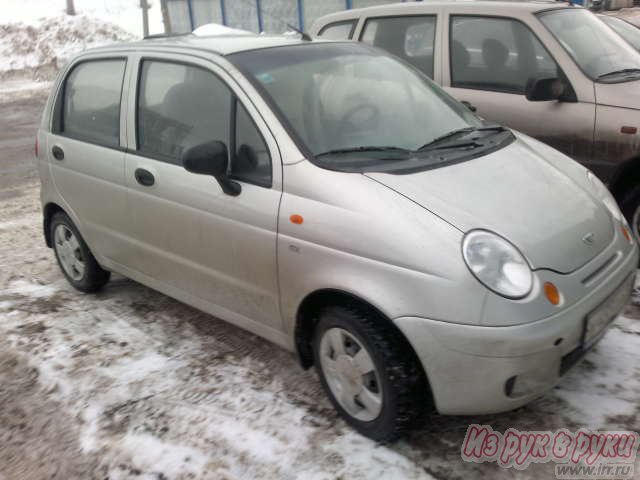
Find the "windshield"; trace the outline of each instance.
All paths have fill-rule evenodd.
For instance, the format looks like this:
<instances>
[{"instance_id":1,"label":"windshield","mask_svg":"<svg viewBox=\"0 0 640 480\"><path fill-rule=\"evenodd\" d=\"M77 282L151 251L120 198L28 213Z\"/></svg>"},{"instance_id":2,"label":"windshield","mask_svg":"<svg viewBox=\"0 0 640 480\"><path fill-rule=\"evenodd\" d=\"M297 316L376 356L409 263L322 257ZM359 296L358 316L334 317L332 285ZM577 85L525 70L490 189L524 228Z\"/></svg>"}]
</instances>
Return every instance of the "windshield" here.
<instances>
[{"instance_id":1,"label":"windshield","mask_svg":"<svg viewBox=\"0 0 640 480\"><path fill-rule=\"evenodd\" d=\"M634 25L622 19L606 15L603 15L598 17L609 26L625 40L638 51L640 51L640 29Z\"/></svg>"},{"instance_id":2,"label":"windshield","mask_svg":"<svg viewBox=\"0 0 640 480\"><path fill-rule=\"evenodd\" d=\"M309 43L309 44L241 52L228 57L262 92L277 113L310 155L325 162L352 164L360 159L364 162L405 159L427 144L451 132L473 130L484 125L471 111L455 101L418 71L384 52L359 43Z\"/></svg>"},{"instance_id":3,"label":"windshield","mask_svg":"<svg viewBox=\"0 0 640 480\"><path fill-rule=\"evenodd\" d=\"M590 12L581 8L569 8L548 11L539 14L540 20L551 32L573 58L583 72L593 80L600 81L617 82L635 79L640 75L640 54ZM636 78L629 77L635 72Z\"/></svg>"}]
</instances>

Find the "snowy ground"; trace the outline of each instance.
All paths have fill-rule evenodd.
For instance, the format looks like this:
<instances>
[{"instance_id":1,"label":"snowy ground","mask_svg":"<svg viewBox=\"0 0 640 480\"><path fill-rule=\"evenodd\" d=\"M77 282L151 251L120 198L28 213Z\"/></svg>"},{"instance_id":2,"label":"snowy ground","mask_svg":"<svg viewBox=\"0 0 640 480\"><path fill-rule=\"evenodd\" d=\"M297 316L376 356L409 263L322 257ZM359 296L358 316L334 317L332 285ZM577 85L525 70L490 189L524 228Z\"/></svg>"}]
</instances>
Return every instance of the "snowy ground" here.
<instances>
[{"instance_id":1,"label":"snowy ground","mask_svg":"<svg viewBox=\"0 0 640 480\"><path fill-rule=\"evenodd\" d=\"M460 446L469 423L484 423L503 431L509 427L533 430L565 428L640 429L640 306L630 305L599 345L554 390L526 407L506 414L480 417L430 417L425 425L406 440L391 446L380 446L352 432L331 409L313 372L303 372L290 354L254 336L124 278L116 277L97 295L83 295L68 287L42 237L37 178L31 148L43 100L38 97L0 105L0 143L3 153L0 170L0 480L32 480L45 478L82 479L310 479L512 478L515 473L490 465L467 464L460 460ZM552 465L535 465L517 474L517 478L552 478Z\"/></svg>"}]
</instances>

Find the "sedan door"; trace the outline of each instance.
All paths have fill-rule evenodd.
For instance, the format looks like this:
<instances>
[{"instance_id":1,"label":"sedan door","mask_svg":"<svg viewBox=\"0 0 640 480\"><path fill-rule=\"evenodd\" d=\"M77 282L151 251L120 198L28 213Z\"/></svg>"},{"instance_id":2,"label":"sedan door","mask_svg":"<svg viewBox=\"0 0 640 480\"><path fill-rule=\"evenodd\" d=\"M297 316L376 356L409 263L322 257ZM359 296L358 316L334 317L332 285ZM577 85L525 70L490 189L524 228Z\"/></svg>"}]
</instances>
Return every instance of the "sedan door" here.
<instances>
[{"instance_id":1,"label":"sedan door","mask_svg":"<svg viewBox=\"0 0 640 480\"><path fill-rule=\"evenodd\" d=\"M477 109L477 114L489 121L499 123L537 138L581 162L588 163L592 159L595 112L592 89L584 89L570 80L532 30L521 20L508 17L492 17L474 14L456 14L450 13L446 27L448 31L443 64L443 87L459 101L467 102ZM529 79L560 78L565 83L566 91L564 100L538 101L529 101L524 94Z\"/></svg>"},{"instance_id":2,"label":"sedan door","mask_svg":"<svg viewBox=\"0 0 640 480\"><path fill-rule=\"evenodd\" d=\"M154 54L154 58L139 58L139 83L130 97L129 116L131 123L125 176L128 189L128 224L137 245L126 262L132 276L162 291L225 319L273 338L280 326L276 255L277 217L281 193L281 163L275 141L254 106L224 70L211 63L193 58L187 64L184 57ZM182 166L181 155L188 148L212 141L221 141L229 148L229 176L241 186L240 195L225 194L214 177L187 172Z\"/></svg>"}]
</instances>

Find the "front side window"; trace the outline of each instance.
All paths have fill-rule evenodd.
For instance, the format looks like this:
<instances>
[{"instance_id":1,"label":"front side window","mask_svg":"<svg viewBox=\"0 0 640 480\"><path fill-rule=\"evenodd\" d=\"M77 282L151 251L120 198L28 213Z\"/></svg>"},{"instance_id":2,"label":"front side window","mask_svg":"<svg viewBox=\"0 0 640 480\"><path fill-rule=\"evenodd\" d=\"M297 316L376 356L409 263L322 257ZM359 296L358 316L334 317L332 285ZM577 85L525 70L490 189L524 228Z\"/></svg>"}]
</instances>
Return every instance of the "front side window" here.
<instances>
[{"instance_id":1,"label":"front side window","mask_svg":"<svg viewBox=\"0 0 640 480\"><path fill-rule=\"evenodd\" d=\"M382 165L406 161L418 165L428 161L421 157L428 143L447 140L457 132L468 132L484 125L477 117L450 97L431 81L409 66L390 55L360 43L310 44L273 48L237 53L228 57L252 82L274 110L308 158L328 168L347 169L378 168ZM456 149L452 147L429 151L429 162L436 163Z\"/></svg>"},{"instance_id":2,"label":"front side window","mask_svg":"<svg viewBox=\"0 0 640 480\"><path fill-rule=\"evenodd\" d=\"M349 21L345 21L329 24L322 28L318 35L324 39L333 40L346 40L351 38L352 33L355 26L355 20L351 20Z\"/></svg>"},{"instance_id":3,"label":"front side window","mask_svg":"<svg viewBox=\"0 0 640 480\"><path fill-rule=\"evenodd\" d=\"M496 91L518 94L524 94L529 79L550 78L557 78L560 74L556 63L544 47L527 26L516 20L504 18L465 16L453 16L451 20L450 47L451 83L454 87Z\"/></svg>"},{"instance_id":4,"label":"front side window","mask_svg":"<svg viewBox=\"0 0 640 480\"><path fill-rule=\"evenodd\" d=\"M150 60L144 61L141 68L137 110L138 149L141 154L181 166L181 155L188 148L212 141L221 141L226 145L229 153L229 174L235 179L270 188L272 179L271 157L265 141L245 108L223 81L210 71L196 66L170 62Z\"/></svg>"},{"instance_id":5,"label":"front side window","mask_svg":"<svg viewBox=\"0 0 640 480\"><path fill-rule=\"evenodd\" d=\"M137 109L138 150L143 154L176 164L181 165L180 159L183 152L188 148L210 141L221 141L228 145L232 94L226 84L210 71L195 66L152 60L142 62Z\"/></svg>"},{"instance_id":6,"label":"front side window","mask_svg":"<svg viewBox=\"0 0 640 480\"><path fill-rule=\"evenodd\" d=\"M398 17L371 18L367 20L361 38L362 42L384 49L412 64L433 79L434 61L434 52L436 16L405 16Z\"/></svg>"},{"instance_id":7,"label":"front side window","mask_svg":"<svg viewBox=\"0 0 640 480\"><path fill-rule=\"evenodd\" d=\"M556 38L585 74L592 80L612 83L616 82L636 80L640 74L640 54L588 10L577 8L553 10L539 14L539 19L543 24Z\"/></svg>"},{"instance_id":8,"label":"front side window","mask_svg":"<svg viewBox=\"0 0 640 480\"><path fill-rule=\"evenodd\" d=\"M55 132L69 137L109 147L119 147L120 107L125 67L125 59L110 59L108 60L94 60L83 62L74 67L66 79L63 87L62 100L60 108L59 124Z\"/></svg>"}]
</instances>

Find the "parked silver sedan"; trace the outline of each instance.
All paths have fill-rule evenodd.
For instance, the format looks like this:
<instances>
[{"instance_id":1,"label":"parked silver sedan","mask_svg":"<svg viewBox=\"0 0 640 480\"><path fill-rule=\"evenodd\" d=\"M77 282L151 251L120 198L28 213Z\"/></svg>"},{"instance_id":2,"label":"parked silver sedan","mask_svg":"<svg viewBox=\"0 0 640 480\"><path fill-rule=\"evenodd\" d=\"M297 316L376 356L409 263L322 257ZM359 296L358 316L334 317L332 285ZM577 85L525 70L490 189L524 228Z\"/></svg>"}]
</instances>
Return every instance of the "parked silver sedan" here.
<instances>
[{"instance_id":1,"label":"parked silver sedan","mask_svg":"<svg viewBox=\"0 0 640 480\"><path fill-rule=\"evenodd\" d=\"M297 352L303 367L315 365L328 396L345 420L368 437L389 442L411 427L425 409L434 407L442 414L475 414L497 412L521 406L553 386L601 337L630 296L639 254L626 222L608 190L590 171L539 141L481 120L418 71L379 49L352 42L307 42L283 37L235 36L155 40L88 51L75 58L56 80L36 139L46 239L68 281L84 293L103 287L115 271Z\"/></svg>"}]
</instances>

